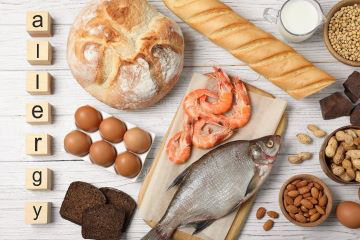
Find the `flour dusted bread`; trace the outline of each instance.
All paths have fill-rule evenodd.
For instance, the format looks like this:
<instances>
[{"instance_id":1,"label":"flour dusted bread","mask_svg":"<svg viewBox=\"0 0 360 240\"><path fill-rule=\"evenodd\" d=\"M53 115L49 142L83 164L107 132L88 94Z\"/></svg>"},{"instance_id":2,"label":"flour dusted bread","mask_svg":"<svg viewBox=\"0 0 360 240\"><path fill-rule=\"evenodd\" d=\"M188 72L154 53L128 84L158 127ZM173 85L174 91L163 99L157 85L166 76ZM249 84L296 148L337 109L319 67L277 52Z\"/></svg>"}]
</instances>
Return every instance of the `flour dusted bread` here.
<instances>
[{"instance_id":1,"label":"flour dusted bread","mask_svg":"<svg viewBox=\"0 0 360 240\"><path fill-rule=\"evenodd\" d=\"M77 80L88 92L99 100L113 107L121 109L135 109L149 106L155 103L168 93L178 80L183 65L184 42L181 30L176 23L158 12L144 0L94 0L82 10L76 19L71 29L68 40L67 59L73 75Z\"/></svg>"},{"instance_id":2,"label":"flour dusted bread","mask_svg":"<svg viewBox=\"0 0 360 240\"><path fill-rule=\"evenodd\" d=\"M228 6L217 0L164 0L165 5L192 27L209 38L213 42L229 51L236 57L247 64L254 70L264 76L296 99L300 99L313 94L333 83L334 83L334 78L316 67L293 49L270 34L265 32L237 14Z\"/></svg>"}]
</instances>

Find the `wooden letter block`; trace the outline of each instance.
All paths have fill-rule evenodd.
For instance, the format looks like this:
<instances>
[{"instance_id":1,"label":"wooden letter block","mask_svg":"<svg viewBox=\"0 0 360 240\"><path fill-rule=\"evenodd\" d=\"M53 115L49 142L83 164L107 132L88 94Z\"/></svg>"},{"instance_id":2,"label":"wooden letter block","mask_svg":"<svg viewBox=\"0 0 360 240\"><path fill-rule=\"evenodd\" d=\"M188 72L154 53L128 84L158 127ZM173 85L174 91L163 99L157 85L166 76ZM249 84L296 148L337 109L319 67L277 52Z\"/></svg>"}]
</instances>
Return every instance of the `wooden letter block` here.
<instances>
[{"instance_id":1,"label":"wooden letter block","mask_svg":"<svg viewBox=\"0 0 360 240\"><path fill-rule=\"evenodd\" d=\"M50 95L51 93L51 82L52 78L50 74L46 72L28 72L27 74L26 87L26 91L31 94L34 95Z\"/></svg>"},{"instance_id":2,"label":"wooden letter block","mask_svg":"<svg viewBox=\"0 0 360 240\"><path fill-rule=\"evenodd\" d=\"M52 172L50 169L46 168L27 168L26 170L25 183L26 189L31 190L51 190L52 186Z\"/></svg>"},{"instance_id":3,"label":"wooden letter block","mask_svg":"<svg viewBox=\"0 0 360 240\"><path fill-rule=\"evenodd\" d=\"M28 224L46 224L50 222L51 214L51 203L49 202L29 202L25 204L25 223Z\"/></svg>"},{"instance_id":4,"label":"wooden letter block","mask_svg":"<svg viewBox=\"0 0 360 240\"><path fill-rule=\"evenodd\" d=\"M30 64L35 65L51 65L52 61L52 47L50 43L48 42L38 42L28 41L27 44L27 59Z\"/></svg>"},{"instance_id":5,"label":"wooden letter block","mask_svg":"<svg viewBox=\"0 0 360 240\"><path fill-rule=\"evenodd\" d=\"M48 103L27 103L26 106L26 121L31 124L47 124L51 123L52 119L52 106Z\"/></svg>"},{"instance_id":6,"label":"wooden letter block","mask_svg":"<svg viewBox=\"0 0 360 240\"><path fill-rule=\"evenodd\" d=\"M50 37L52 34L52 22L51 17L47 11L30 11L32 12L27 12L26 23L26 28L28 33L33 37Z\"/></svg>"},{"instance_id":7,"label":"wooden letter block","mask_svg":"<svg viewBox=\"0 0 360 240\"><path fill-rule=\"evenodd\" d=\"M40 156L46 156L51 155L51 136L47 134L30 134L26 136L26 153L27 155Z\"/></svg>"}]
</instances>

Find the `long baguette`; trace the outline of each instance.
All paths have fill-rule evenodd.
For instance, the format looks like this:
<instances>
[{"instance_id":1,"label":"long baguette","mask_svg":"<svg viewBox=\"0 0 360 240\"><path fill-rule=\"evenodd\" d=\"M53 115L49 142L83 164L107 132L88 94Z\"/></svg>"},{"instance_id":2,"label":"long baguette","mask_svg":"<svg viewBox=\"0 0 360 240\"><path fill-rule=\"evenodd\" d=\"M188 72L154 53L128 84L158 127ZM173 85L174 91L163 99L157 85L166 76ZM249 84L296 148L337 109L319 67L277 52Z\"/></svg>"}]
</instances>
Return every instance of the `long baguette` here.
<instances>
[{"instance_id":1,"label":"long baguette","mask_svg":"<svg viewBox=\"0 0 360 240\"><path fill-rule=\"evenodd\" d=\"M210 39L211 41L227 50L237 58L250 66L255 71L266 77L273 83L285 91L291 96L296 99L302 99L317 92L335 82L334 78L315 66L292 48L270 34L265 32L237 14L228 6L217 0L163 0L168 8L192 27Z\"/></svg>"}]
</instances>

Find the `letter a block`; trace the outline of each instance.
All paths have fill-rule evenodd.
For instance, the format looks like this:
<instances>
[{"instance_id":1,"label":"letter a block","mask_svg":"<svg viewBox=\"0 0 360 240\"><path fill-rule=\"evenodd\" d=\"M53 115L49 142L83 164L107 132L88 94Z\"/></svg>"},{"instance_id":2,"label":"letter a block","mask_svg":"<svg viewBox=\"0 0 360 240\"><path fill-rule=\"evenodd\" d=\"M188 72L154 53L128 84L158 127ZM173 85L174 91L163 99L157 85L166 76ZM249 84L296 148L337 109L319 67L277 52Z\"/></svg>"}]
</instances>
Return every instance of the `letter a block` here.
<instances>
[{"instance_id":1,"label":"letter a block","mask_svg":"<svg viewBox=\"0 0 360 240\"><path fill-rule=\"evenodd\" d=\"M46 168L27 168L26 171L25 183L26 189L31 190L51 190L52 186L52 172L50 169Z\"/></svg>"},{"instance_id":2,"label":"letter a block","mask_svg":"<svg viewBox=\"0 0 360 240\"><path fill-rule=\"evenodd\" d=\"M31 94L34 95L47 95L51 94L51 82L52 78L50 74L46 72L28 72L27 74L26 87L26 91Z\"/></svg>"},{"instance_id":3,"label":"letter a block","mask_svg":"<svg viewBox=\"0 0 360 240\"><path fill-rule=\"evenodd\" d=\"M30 64L35 65L51 65L52 63L52 47L50 43L48 42L38 42L28 41L27 44L27 60Z\"/></svg>"},{"instance_id":4,"label":"letter a block","mask_svg":"<svg viewBox=\"0 0 360 240\"><path fill-rule=\"evenodd\" d=\"M32 12L27 12L26 25L27 32L33 37L50 37L52 34L52 22L51 17L47 11L30 11Z\"/></svg>"},{"instance_id":5,"label":"letter a block","mask_svg":"<svg viewBox=\"0 0 360 240\"><path fill-rule=\"evenodd\" d=\"M46 156L51 155L51 141L52 137L50 135L46 134L30 134L26 136L26 153L27 155L38 156Z\"/></svg>"},{"instance_id":6,"label":"letter a block","mask_svg":"<svg viewBox=\"0 0 360 240\"><path fill-rule=\"evenodd\" d=\"M46 103L27 103L26 106L26 121L31 124L47 124L51 123L52 119L52 106L48 103L44 102Z\"/></svg>"},{"instance_id":7,"label":"letter a block","mask_svg":"<svg viewBox=\"0 0 360 240\"><path fill-rule=\"evenodd\" d=\"M28 224L46 224L50 222L51 214L51 203L49 202L29 202L25 204L25 223Z\"/></svg>"}]
</instances>

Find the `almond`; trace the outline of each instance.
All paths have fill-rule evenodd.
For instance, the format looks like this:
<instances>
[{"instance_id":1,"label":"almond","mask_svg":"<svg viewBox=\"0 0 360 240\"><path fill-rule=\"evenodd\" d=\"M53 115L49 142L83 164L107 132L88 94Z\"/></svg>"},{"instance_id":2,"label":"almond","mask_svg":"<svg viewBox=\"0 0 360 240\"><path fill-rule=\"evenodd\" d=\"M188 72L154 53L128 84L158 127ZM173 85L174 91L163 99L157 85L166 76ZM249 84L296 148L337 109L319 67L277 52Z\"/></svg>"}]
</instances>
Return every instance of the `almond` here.
<instances>
[{"instance_id":1,"label":"almond","mask_svg":"<svg viewBox=\"0 0 360 240\"><path fill-rule=\"evenodd\" d=\"M291 184L295 185L302 180L298 179L296 180L294 180Z\"/></svg>"},{"instance_id":2,"label":"almond","mask_svg":"<svg viewBox=\"0 0 360 240\"><path fill-rule=\"evenodd\" d=\"M263 218L264 217L266 213L266 209L262 207L258 208L258 209L256 213L256 217L258 220Z\"/></svg>"},{"instance_id":3,"label":"almond","mask_svg":"<svg viewBox=\"0 0 360 240\"><path fill-rule=\"evenodd\" d=\"M317 212L316 208L313 208L309 210L309 214L310 216L316 213L317 213Z\"/></svg>"},{"instance_id":4,"label":"almond","mask_svg":"<svg viewBox=\"0 0 360 240\"><path fill-rule=\"evenodd\" d=\"M315 182L314 181L314 185L318 190L322 191L320 190L323 190L323 188L319 183Z\"/></svg>"},{"instance_id":5,"label":"almond","mask_svg":"<svg viewBox=\"0 0 360 240\"><path fill-rule=\"evenodd\" d=\"M284 196L284 202L286 206L286 204L289 205L293 205L294 204L294 200L290 197L288 196Z\"/></svg>"},{"instance_id":6,"label":"almond","mask_svg":"<svg viewBox=\"0 0 360 240\"><path fill-rule=\"evenodd\" d=\"M310 222L312 222L317 221L320 217L321 216L320 213L316 213L310 216Z\"/></svg>"},{"instance_id":7,"label":"almond","mask_svg":"<svg viewBox=\"0 0 360 240\"><path fill-rule=\"evenodd\" d=\"M286 210L291 213L298 213L299 211L299 209L293 205L288 205L290 206L287 206Z\"/></svg>"},{"instance_id":8,"label":"almond","mask_svg":"<svg viewBox=\"0 0 360 240\"><path fill-rule=\"evenodd\" d=\"M278 218L279 216L279 214L277 212L273 211L268 211L267 214L269 217L274 218Z\"/></svg>"},{"instance_id":9,"label":"almond","mask_svg":"<svg viewBox=\"0 0 360 240\"><path fill-rule=\"evenodd\" d=\"M298 222L305 223L306 222L306 218L303 216L305 215L297 214L296 213L295 218Z\"/></svg>"},{"instance_id":10,"label":"almond","mask_svg":"<svg viewBox=\"0 0 360 240\"><path fill-rule=\"evenodd\" d=\"M319 199L319 204L322 208L323 207L327 204L327 197L328 196L324 195Z\"/></svg>"},{"instance_id":11,"label":"almond","mask_svg":"<svg viewBox=\"0 0 360 240\"><path fill-rule=\"evenodd\" d=\"M312 187L311 190L311 194L313 198L317 199L319 195L319 191L316 187Z\"/></svg>"},{"instance_id":12,"label":"almond","mask_svg":"<svg viewBox=\"0 0 360 240\"><path fill-rule=\"evenodd\" d=\"M296 189L295 185L291 184L290 184L288 185L287 185L286 189L290 191L292 190L296 190Z\"/></svg>"},{"instance_id":13,"label":"almond","mask_svg":"<svg viewBox=\"0 0 360 240\"><path fill-rule=\"evenodd\" d=\"M300 194L304 194L309 192L310 190L310 188L306 186L299 188L298 191Z\"/></svg>"},{"instance_id":14,"label":"almond","mask_svg":"<svg viewBox=\"0 0 360 240\"><path fill-rule=\"evenodd\" d=\"M315 205L316 204L318 204L318 200L314 199L316 198L310 197L308 198L307 198L311 203Z\"/></svg>"},{"instance_id":15,"label":"almond","mask_svg":"<svg viewBox=\"0 0 360 240\"><path fill-rule=\"evenodd\" d=\"M298 196L299 194L300 193L296 190L291 190L293 191L289 191L287 194L288 196L293 197L293 198Z\"/></svg>"},{"instance_id":16,"label":"almond","mask_svg":"<svg viewBox=\"0 0 360 240\"><path fill-rule=\"evenodd\" d=\"M264 223L263 228L265 231L270 231L268 230L272 229L274 222L270 219L268 220Z\"/></svg>"},{"instance_id":17,"label":"almond","mask_svg":"<svg viewBox=\"0 0 360 240\"><path fill-rule=\"evenodd\" d=\"M312 183L311 181L307 186L310 188L312 188L314 185L313 181Z\"/></svg>"},{"instance_id":18,"label":"almond","mask_svg":"<svg viewBox=\"0 0 360 240\"><path fill-rule=\"evenodd\" d=\"M322 215L326 214L325 213L324 209L318 205L315 205L315 207L317 211L318 212Z\"/></svg>"},{"instance_id":19,"label":"almond","mask_svg":"<svg viewBox=\"0 0 360 240\"><path fill-rule=\"evenodd\" d=\"M294 213L290 213L289 211L289 215L294 219L295 219L295 214Z\"/></svg>"},{"instance_id":20,"label":"almond","mask_svg":"<svg viewBox=\"0 0 360 240\"><path fill-rule=\"evenodd\" d=\"M313 208L313 204L308 200L307 199L303 199L302 201L301 199L301 205L307 208L308 209L312 209Z\"/></svg>"},{"instance_id":21,"label":"almond","mask_svg":"<svg viewBox=\"0 0 360 240\"><path fill-rule=\"evenodd\" d=\"M307 212L303 214L305 218L306 217L309 217L310 216L308 212Z\"/></svg>"},{"instance_id":22,"label":"almond","mask_svg":"<svg viewBox=\"0 0 360 240\"><path fill-rule=\"evenodd\" d=\"M295 199L294 201L294 205L297 207L300 206L301 202L301 201L303 198L303 196L302 195L298 195Z\"/></svg>"},{"instance_id":23,"label":"almond","mask_svg":"<svg viewBox=\"0 0 360 240\"><path fill-rule=\"evenodd\" d=\"M298 188L303 187L307 185L308 183L308 181L307 180L303 180L299 182L296 184L297 189Z\"/></svg>"},{"instance_id":24,"label":"almond","mask_svg":"<svg viewBox=\"0 0 360 240\"><path fill-rule=\"evenodd\" d=\"M309 193L306 193L302 195L304 199L305 198L312 196L311 195L311 193L307 192Z\"/></svg>"}]
</instances>

